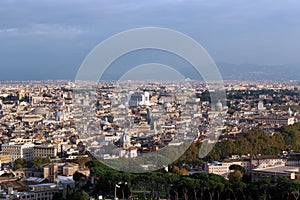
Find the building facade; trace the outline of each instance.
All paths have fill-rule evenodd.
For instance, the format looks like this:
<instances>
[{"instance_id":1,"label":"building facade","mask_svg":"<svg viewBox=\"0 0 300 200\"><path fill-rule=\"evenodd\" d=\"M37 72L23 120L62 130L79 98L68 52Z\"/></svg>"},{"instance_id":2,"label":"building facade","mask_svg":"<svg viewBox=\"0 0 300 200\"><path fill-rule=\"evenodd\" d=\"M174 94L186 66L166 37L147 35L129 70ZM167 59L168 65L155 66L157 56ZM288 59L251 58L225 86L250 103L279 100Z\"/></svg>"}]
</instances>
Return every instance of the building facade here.
<instances>
[{"instance_id":1,"label":"building facade","mask_svg":"<svg viewBox=\"0 0 300 200\"><path fill-rule=\"evenodd\" d=\"M53 158L57 156L57 147L53 146L37 145L39 146L34 146L34 157L46 157Z\"/></svg>"},{"instance_id":2,"label":"building facade","mask_svg":"<svg viewBox=\"0 0 300 200\"><path fill-rule=\"evenodd\" d=\"M3 155L9 155L11 156L11 160L13 163L16 159L20 158L24 158L27 161L32 161L34 158L34 144L30 143L21 144L9 143L5 143L7 144L2 144L2 151Z\"/></svg>"}]
</instances>

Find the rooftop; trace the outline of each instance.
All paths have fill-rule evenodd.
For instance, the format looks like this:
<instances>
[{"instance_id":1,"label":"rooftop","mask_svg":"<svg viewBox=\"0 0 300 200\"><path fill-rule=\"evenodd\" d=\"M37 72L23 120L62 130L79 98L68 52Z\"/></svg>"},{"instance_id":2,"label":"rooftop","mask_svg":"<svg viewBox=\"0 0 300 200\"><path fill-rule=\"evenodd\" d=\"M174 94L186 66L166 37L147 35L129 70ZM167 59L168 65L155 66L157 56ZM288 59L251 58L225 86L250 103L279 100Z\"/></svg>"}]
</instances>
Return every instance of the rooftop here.
<instances>
[{"instance_id":1,"label":"rooftop","mask_svg":"<svg viewBox=\"0 0 300 200\"><path fill-rule=\"evenodd\" d=\"M299 172L299 168L298 167L290 166L281 165L279 166L275 166L263 168L259 168L253 169L253 171L258 172L262 172L279 173L286 173Z\"/></svg>"}]
</instances>

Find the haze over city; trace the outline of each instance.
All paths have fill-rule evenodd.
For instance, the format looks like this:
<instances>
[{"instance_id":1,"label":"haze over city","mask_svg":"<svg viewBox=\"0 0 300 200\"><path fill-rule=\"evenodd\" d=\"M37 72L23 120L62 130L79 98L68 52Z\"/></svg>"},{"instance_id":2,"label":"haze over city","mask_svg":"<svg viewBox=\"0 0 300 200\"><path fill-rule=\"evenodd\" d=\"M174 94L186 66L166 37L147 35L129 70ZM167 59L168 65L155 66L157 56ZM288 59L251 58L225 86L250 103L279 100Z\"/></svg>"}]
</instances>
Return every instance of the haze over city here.
<instances>
[{"instance_id":1,"label":"haze over city","mask_svg":"<svg viewBox=\"0 0 300 200\"><path fill-rule=\"evenodd\" d=\"M296 0L243 0L86 0L0 0L0 200L122 200L190 200L267 199L300 199L300 38L300 2Z\"/></svg>"},{"instance_id":2,"label":"haze over city","mask_svg":"<svg viewBox=\"0 0 300 200\"><path fill-rule=\"evenodd\" d=\"M133 28L153 26L173 29L181 32L193 38L205 48L217 64L225 79L246 79L252 74L253 79L280 79L299 79L295 74L299 73L300 59L298 55L300 51L300 28L299 13L300 3L294 0L282 1L277 0L257 1L246 0L241 2L232 0L208 1L185 0L177 1L165 0L143 1L125 1L67 0L63 1L37 0L25 0L21 2L14 0L2 0L0 4L0 63L1 69L0 80L9 80L74 79L77 71L81 63L91 50L99 43L114 34ZM146 52L142 60L147 61L149 56ZM128 58L126 62L131 63ZM259 76L254 73L258 71Z\"/></svg>"}]
</instances>

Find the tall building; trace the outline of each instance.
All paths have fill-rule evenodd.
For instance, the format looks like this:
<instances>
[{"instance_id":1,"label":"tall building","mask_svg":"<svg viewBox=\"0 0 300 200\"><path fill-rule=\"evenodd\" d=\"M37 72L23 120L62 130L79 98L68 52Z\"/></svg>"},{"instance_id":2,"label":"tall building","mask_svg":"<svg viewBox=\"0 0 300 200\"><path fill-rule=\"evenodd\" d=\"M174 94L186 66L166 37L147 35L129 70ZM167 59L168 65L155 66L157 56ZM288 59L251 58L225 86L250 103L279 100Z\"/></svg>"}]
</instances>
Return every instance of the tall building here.
<instances>
[{"instance_id":1,"label":"tall building","mask_svg":"<svg viewBox=\"0 0 300 200\"><path fill-rule=\"evenodd\" d=\"M43 174L44 178L48 180L50 182L55 182L57 181L58 173L58 167L57 163L50 163L43 166Z\"/></svg>"},{"instance_id":2,"label":"tall building","mask_svg":"<svg viewBox=\"0 0 300 200\"><path fill-rule=\"evenodd\" d=\"M25 96L25 90L23 89L19 89L18 94L18 99L20 100L24 98Z\"/></svg>"},{"instance_id":3,"label":"tall building","mask_svg":"<svg viewBox=\"0 0 300 200\"><path fill-rule=\"evenodd\" d=\"M295 123L295 119L294 117L284 116L269 116L271 117L265 116L267 117L263 116L258 117L254 118L254 122L257 123L269 124L274 125L293 125Z\"/></svg>"},{"instance_id":4,"label":"tall building","mask_svg":"<svg viewBox=\"0 0 300 200\"><path fill-rule=\"evenodd\" d=\"M265 108L264 105L263 101L259 101L258 104L258 111L262 111L267 109Z\"/></svg>"},{"instance_id":5,"label":"tall building","mask_svg":"<svg viewBox=\"0 0 300 200\"><path fill-rule=\"evenodd\" d=\"M5 155L10 155L13 163L17 158L23 158L28 161L32 161L34 158L34 144L30 143L20 144L16 144L12 142L4 144L1 145L2 149L2 153Z\"/></svg>"},{"instance_id":6,"label":"tall building","mask_svg":"<svg viewBox=\"0 0 300 200\"><path fill-rule=\"evenodd\" d=\"M0 99L0 118L2 118L3 114L2 105L2 101Z\"/></svg>"},{"instance_id":7,"label":"tall building","mask_svg":"<svg viewBox=\"0 0 300 200\"><path fill-rule=\"evenodd\" d=\"M143 93L135 93L131 94L129 102L129 106L133 107L143 105L151 105L150 101L150 97L149 92L145 92Z\"/></svg>"},{"instance_id":8,"label":"tall building","mask_svg":"<svg viewBox=\"0 0 300 200\"><path fill-rule=\"evenodd\" d=\"M34 146L34 157L47 157L52 158L57 156L57 147L53 146L37 145L39 146Z\"/></svg>"}]
</instances>

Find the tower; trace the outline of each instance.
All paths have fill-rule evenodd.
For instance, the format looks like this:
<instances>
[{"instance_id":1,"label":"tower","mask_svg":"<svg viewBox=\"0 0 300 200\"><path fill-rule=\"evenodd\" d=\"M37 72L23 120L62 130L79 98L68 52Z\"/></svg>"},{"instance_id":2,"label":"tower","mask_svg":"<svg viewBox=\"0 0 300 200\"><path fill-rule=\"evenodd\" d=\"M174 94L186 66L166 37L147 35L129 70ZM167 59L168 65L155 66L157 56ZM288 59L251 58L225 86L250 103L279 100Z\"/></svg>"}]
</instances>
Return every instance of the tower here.
<instances>
[{"instance_id":1,"label":"tower","mask_svg":"<svg viewBox=\"0 0 300 200\"><path fill-rule=\"evenodd\" d=\"M259 111L264 110L265 110L264 104L263 101L259 101L258 104L258 110L261 110Z\"/></svg>"},{"instance_id":2,"label":"tower","mask_svg":"<svg viewBox=\"0 0 300 200\"><path fill-rule=\"evenodd\" d=\"M25 97L25 93L24 89L19 89L18 92L18 100L20 100L24 98Z\"/></svg>"},{"instance_id":3,"label":"tower","mask_svg":"<svg viewBox=\"0 0 300 200\"><path fill-rule=\"evenodd\" d=\"M291 116L292 116L293 112L292 113L290 106L287 112L288 115Z\"/></svg>"},{"instance_id":4,"label":"tower","mask_svg":"<svg viewBox=\"0 0 300 200\"><path fill-rule=\"evenodd\" d=\"M129 136L125 133L121 136L120 141L120 146L125 149L129 148L131 145L131 141Z\"/></svg>"}]
</instances>

